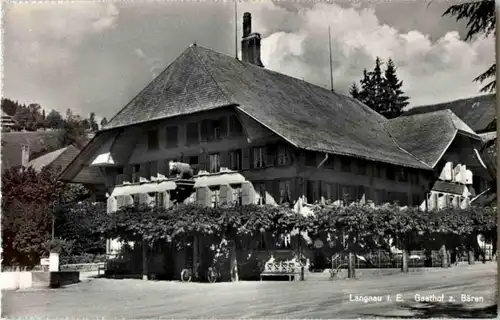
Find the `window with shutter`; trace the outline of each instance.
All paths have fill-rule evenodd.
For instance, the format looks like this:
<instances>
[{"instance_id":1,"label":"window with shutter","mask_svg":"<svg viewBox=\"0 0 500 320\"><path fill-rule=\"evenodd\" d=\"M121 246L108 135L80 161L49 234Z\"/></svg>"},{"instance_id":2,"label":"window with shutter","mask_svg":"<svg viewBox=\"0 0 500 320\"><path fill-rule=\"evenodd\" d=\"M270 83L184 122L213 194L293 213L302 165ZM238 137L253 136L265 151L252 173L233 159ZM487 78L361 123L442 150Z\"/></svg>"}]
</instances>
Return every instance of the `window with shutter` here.
<instances>
[{"instance_id":1,"label":"window with shutter","mask_svg":"<svg viewBox=\"0 0 500 320\"><path fill-rule=\"evenodd\" d=\"M291 195L290 181L280 181L279 184L279 191L280 193L279 204L287 203L291 203L292 196Z\"/></svg>"},{"instance_id":2,"label":"window with shutter","mask_svg":"<svg viewBox=\"0 0 500 320\"><path fill-rule=\"evenodd\" d=\"M216 154L210 154L209 157L210 172L213 173L219 172L220 170L220 154L218 153L214 153Z\"/></svg>"},{"instance_id":3,"label":"window with shutter","mask_svg":"<svg viewBox=\"0 0 500 320\"><path fill-rule=\"evenodd\" d=\"M264 162L265 164L265 166L272 166L276 165L277 153L277 145L273 144L269 144L265 146L266 156L266 158Z\"/></svg>"},{"instance_id":4,"label":"window with shutter","mask_svg":"<svg viewBox=\"0 0 500 320\"><path fill-rule=\"evenodd\" d=\"M263 168L265 165L265 157L264 148L262 147L255 147L257 148L253 148L253 156L252 167L255 168Z\"/></svg>"},{"instance_id":5,"label":"window with shutter","mask_svg":"<svg viewBox=\"0 0 500 320\"><path fill-rule=\"evenodd\" d=\"M342 157L340 158L341 164L341 171L346 172L351 172L351 159L348 157Z\"/></svg>"},{"instance_id":6,"label":"window with shutter","mask_svg":"<svg viewBox=\"0 0 500 320\"><path fill-rule=\"evenodd\" d=\"M324 166L325 170L326 169L334 170L335 168L335 160L334 156L330 154L327 159L323 166Z\"/></svg>"},{"instance_id":7,"label":"window with shutter","mask_svg":"<svg viewBox=\"0 0 500 320\"><path fill-rule=\"evenodd\" d=\"M357 161L357 174L360 175L366 175L367 171L366 165L367 167L367 162L363 161Z\"/></svg>"},{"instance_id":8,"label":"window with shutter","mask_svg":"<svg viewBox=\"0 0 500 320\"><path fill-rule=\"evenodd\" d=\"M386 166L386 178L390 180L395 180L395 167L393 166Z\"/></svg>"},{"instance_id":9,"label":"window with shutter","mask_svg":"<svg viewBox=\"0 0 500 320\"><path fill-rule=\"evenodd\" d=\"M317 164L316 153L314 152L307 152L306 150L305 155L305 165L308 166L316 166Z\"/></svg>"},{"instance_id":10,"label":"window with shutter","mask_svg":"<svg viewBox=\"0 0 500 320\"><path fill-rule=\"evenodd\" d=\"M158 137L158 131L157 129L153 129L153 130L148 131L147 138L148 136L148 150L153 150L153 151L158 149L159 140Z\"/></svg>"},{"instance_id":11,"label":"window with shutter","mask_svg":"<svg viewBox=\"0 0 500 320\"><path fill-rule=\"evenodd\" d=\"M198 144L199 142L199 123L195 122L193 123L191 123L187 124L186 130L187 144L189 145Z\"/></svg>"},{"instance_id":12,"label":"window with shutter","mask_svg":"<svg viewBox=\"0 0 500 320\"><path fill-rule=\"evenodd\" d=\"M286 165L290 164L290 159L288 153L288 147L284 145L279 145L278 148L277 164L280 165Z\"/></svg>"},{"instance_id":13,"label":"window with shutter","mask_svg":"<svg viewBox=\"0 0 500 320\"><path fill-rule=\"evenodd\" d=\"M166 129L166 148L174 148L178 147L178 127L176 126L168 126Z\"/></svg>"},{"instance_id":14,"label":"window with shutter","mask_svg":"<svg viewBox=\"0 0 500 320\"><path fill-rule=\"evenodd\" d=\"M381 178L382 176L382 169L380 165L378 164L374 164L373 167L373 176L376 178Z\"/></svg>"},{"instance_id":15,"label":"window with shutter","mask_svg":"<svg viewBox=\"0 0 500 320\"><path fill-rule=\"evenodd\" d=\"M210 188L210 192L211 202L210 200L211 207L215 208L218 207L219 203L220 195L220 191L219 187L212 187Z\"/></svg>"},{"instance_id":16,"label":"window with shutter","mask_svg":"<svg viewBox=\"0 0 500 320\"><path fill-rule=\"evenodd\" d=\"M265 205L266 203L266 188L265 183L257 183L259 184L254 184L254 189L256 193L256 203L259 205Z\"/></svg>"},{"instance_id":17,"label":"window with shutter","mask_svg":"<svg viewBox=\"0 0 500 320\"><path fill-rule=\"evenodd\" d=\"M232 199L236 204L237 205L242 205L242 188L241 184L234 184L236 185L231 185L232 193Z\"/></svg>"},{"instance_id":18,"label":"window with shutter","mask_svg":"<svg viewBox=\"0 0 500 320\"><path fill-rule=\"evenodd\" d=\"M201 141L204 142L208 142L213 140L214 136L214 132L212 126L212 120L206 119L205 119L201 121Z\"/></svg>"},{"instance_id":19,"label":"window with shutter","mask_svg":"<svg viewBox=\"0 0 500 320\"><path fill-rule=\"evenodd\" d=\"M214 140L219 140L223 138L227 137L227 119L226 117L222 117L220 118L212 121L212 126L214 134Z\"/></svg>"},{"instance_id":20,"label":"window with shutter","mask_svg":"<svg viewBox=\"0 0 500 320\"><path fill-rule=\"evenodd\" d=\"M408 173L406 169L404 168L399 168L397 169L398 181L403 182L407 182L408 180Z\"/></svg>"}]
</instances>

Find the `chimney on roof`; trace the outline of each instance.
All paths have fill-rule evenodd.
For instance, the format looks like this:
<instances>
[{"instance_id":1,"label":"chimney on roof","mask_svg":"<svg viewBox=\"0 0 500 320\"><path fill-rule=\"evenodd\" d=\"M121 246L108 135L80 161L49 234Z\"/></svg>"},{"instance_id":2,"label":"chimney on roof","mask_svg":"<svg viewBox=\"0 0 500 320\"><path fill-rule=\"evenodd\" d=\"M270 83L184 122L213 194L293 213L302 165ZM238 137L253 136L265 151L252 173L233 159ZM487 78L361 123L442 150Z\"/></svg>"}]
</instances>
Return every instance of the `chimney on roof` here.
<instances>
[{"instance_id":1,"label":"chimney on roof","mask_svg":"<svg viewBox=\"0 0 500 320\"><path fill-rule=\"evenodd\" d=\"M21 165L24 167L28 167L29 161L29 156L30 150L28 145L22 145L21 150Z\"/></svg>"},{"instance_id":2,"label":"chimney on roof","mask_svg":"<svg viewBox=\"0 0 500 320\"><path fill-rule=\"evenodd\" d=\"M243 37L241 43L242 61L245 62L251 63L258 66L263 67L260 56L261 52L261 37L259 33L252 33L251 26L251 13L245 12L243 16Z\"/></svg>"}]
</instances>

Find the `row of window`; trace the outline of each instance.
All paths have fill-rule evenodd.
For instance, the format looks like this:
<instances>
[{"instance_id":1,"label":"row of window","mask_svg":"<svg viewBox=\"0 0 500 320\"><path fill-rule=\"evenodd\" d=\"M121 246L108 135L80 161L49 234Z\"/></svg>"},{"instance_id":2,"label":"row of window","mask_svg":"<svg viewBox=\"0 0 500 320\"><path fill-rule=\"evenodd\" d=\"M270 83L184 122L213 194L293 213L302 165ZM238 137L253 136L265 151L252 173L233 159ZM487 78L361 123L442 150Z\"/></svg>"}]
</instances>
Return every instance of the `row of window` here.
<instances>
[{"instance_id":1,"label":"row of window","mask_svg":"<svg viewBox=\"0 0 500 320\"><path fill-rule=\"evenodd\" d=\"M169 176L169 161L176 161L185 162L191 165L196 175L199 170L205 170L211 173L219 172L221 167L225 167L237 171L243 169L243 150L239 149L226 152L227 158L222 164L221 159L222 152L208 154L208 161L201 161L203 156L190 156L179 159L167 159L163 161L153 161L141 164L131 165L125 168L119 168L117 173L116 184L121 184L125 181L129 181L133 183L139 182L141 177L148 180L152 177L156 177L158 173L165 176ZM273 145L267 145L269 146L250 148L251 155L250 168L263 168L267 166L283 165L287 165L291 163L286 146L281 145L277 146Z\"/></svg>"},{"instance_id":2,"label":"row of window","mask_svg":"<svg viewBox=\"0 0 500 320\"><path fill-rule=\"evenodd\" d=\"M207 142L219 140L229 137L240 137L243 133L243 128L236 115L230 116L223 116L217 119L205 119L201 121L189 123L186 126L186 141L187 145L199 144L201 142ZM179 145L179 126L167 126L165 130L165 148L177 148ZM153 129L147 132L147 140L148 150L158 150L160 138L159 140L160 133L158 129Z\"/></svg>"},{"instance_id":3,"label":"row of window","mask_svg":"<svg viewBox=\"0 0 500 320\"><path fill-rule=\"evenodd\" d=\"M353 172L352 162L356 163L356 169L355 173L361 175L367 175L367 170L368 166L372 166L372 176L376 178L383 178L382 174L384 166L386 168L385 173L385 178L389 180L404 182L409 182L418 185L419 183L419 175L416 171L401 167L378 164L360 160L355 160L350 157L339 157L340 161L340 171L345 172ZM306 153L306 166L317 166L319 163L315 153ZM335 170L335 163L333 155L329 155L329 157L325 162L322 167L326 169Z\"/></svg>"}]
</instances>

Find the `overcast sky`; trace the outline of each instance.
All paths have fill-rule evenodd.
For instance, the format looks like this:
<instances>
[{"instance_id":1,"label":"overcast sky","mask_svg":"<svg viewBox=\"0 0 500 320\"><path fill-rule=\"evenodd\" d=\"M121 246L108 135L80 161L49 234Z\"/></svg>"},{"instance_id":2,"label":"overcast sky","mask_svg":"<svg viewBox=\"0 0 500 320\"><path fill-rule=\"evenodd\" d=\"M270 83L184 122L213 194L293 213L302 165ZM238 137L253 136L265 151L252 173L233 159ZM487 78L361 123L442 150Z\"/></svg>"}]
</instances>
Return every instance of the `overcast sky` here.
<instances>
[{"instance_id":1,"label":"overcast sky","mask_svg":"<svg viewBox=\"0 0 500 320\"><path fill-rule=\"evenodd\" d=\"M94 112L109 119L193 42L235 56L234 3L172 1L115 3L90 2L12 4L4 5L4 55L3 96L25 103L38 102L46 109L55 109L62 112L69 108L82 115ZM238 3L238 44L241 37L242 14L246 11L252 13L252 31L262 33L262 61L267 68L323 86L329 87L328 26L331 26L334 84L336 91L345 92L352 83L359 80L364 68L372 69L376 55L386 60L390 57L394 60L412 106L429 104L477 95L481 85L472 82L473 78L488 68L494 61L494 40L481 38L468 42L462 40L466 30L464 24L440 16L452 1L404 1L348 0L314 4L309 1L303 3L269 2Z\"/></svg>"}]
</instances>

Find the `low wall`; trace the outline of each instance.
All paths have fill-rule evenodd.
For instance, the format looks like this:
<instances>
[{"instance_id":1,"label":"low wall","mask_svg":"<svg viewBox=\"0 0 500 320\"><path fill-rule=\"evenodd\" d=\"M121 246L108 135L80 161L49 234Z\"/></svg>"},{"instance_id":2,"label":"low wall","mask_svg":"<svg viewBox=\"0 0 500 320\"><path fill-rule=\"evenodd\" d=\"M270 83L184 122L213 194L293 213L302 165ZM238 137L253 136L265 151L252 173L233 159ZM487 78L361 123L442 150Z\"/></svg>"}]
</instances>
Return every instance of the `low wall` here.
<instances>
[{"instance_id":1,"label":"low wall","mask_svg":"<svg viewBox=\"0 0 500 320\"><path fill-rule=\"evenodd\" d=\"M77 283L80 281L80 271L69 271L49 272L35 271L31 272L25 271L15 271L13 272L3 272L0 274L1 286L1 290L14 290L32 288L55 288L70 284Z\"/></svg>"},{"instance_id":2,"label":"low wall","mask_svg":"<svg viewBox=\"0 0 500 320\"><path fill-rule=\"evenodd\" d=\"M1 272L0 275L1 290L14 290L30 288L32 287L32 276L30 271L8 271L6 272Z\"/></svg>"},{"instance_id":3,"label":"low wall","mask_svg":"<svg viewBox=\"0 0 500 320\"><path fill-rule=\"evenodd\" d=\"M98 271L98 270L101 265L103 267L107 264L104 262L100 263L91 263L73 264L61 265L60 268L61 271L78 271L83 272Z\"/></svg>"}]
</instances>

